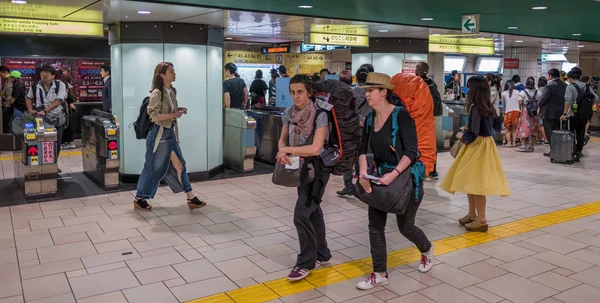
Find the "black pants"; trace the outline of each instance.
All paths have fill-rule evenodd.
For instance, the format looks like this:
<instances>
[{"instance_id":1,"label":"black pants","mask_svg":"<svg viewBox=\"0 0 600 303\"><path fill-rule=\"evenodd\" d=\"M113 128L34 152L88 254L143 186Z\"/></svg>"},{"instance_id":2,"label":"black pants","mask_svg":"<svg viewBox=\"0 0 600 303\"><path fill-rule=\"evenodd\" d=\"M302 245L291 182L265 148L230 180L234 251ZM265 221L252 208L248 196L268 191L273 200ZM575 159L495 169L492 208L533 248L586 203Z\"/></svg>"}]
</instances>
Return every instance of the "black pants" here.
<instances>
[{"instance_id":1,"label":"black pants","mask_svg":"<svg viewBox=\"0 0 600 303\"><path fill-rule=\"evenodd\" d=\"M572 118L569 118L570 122L570 130L574 132L576 137L576 146L575 151L578 153L582 152L585 140L586 132L586 126L588 122L588 119L583 119L574 117L570 117Z\"/></svg>"},{"instance_id":2,"label":"black pants","mask_svg":"<svg viewBox=\"0 0 600 303\"><path fill-rule=\"evenodd\" d=\"M67 127L64 128L64 131L61 144L70 143L74 141L74 137L71 123L69 123Z\"/></svg>"},{"instance_id":3,"label":"black pants","mask_svg":"<svg viewBox=\"0 0 600 303\"><path fill-rule=\"evenodd\" d=\"M57 135L57 140L55 158L56 164L61 150L61 145L62 139L64 132L64 127L62 126L58 127L56 127Z\"/></svg>"},{"instance_id":4,"label":"black pants","mask_svg":"<svg viewBox=\"0 0 600 303\"><path fill-rule=\"evenodd\" d=\"M551 144L551 142L552 132L560 129L560 119L543 119L544 129L549 144Z\"/></svg>"},{"instance_id":5,"label":"black pants","mask_svg":"<svg viewBox=\"0 0 600 303\"><path fill-rule=\"evenodd\" d=\"M369 222L369 234L373 267L373 272L381 273L387 271L387 247L385 235L385 230L388 213L369 206L368 212ZM423 198L423 192L421 189L421 194L418 201L410 204L405 214L396 216L399 229L402 235L415 244L421 253L425 253L429 251L431 247L431 243L421 229L415 226L415 218L419 207Z\"/></svg>"},{"instance_id":6,"label":"black pants","mask_svg":"<svg viewBox=\"0 0 600 303\"><path fill-rule=\"evenodd\" d=\"M10 123L12 119L13 113L13 107L0 107L2 110L2 132L6 134L11 132L9 130L10 128Z\"/></svg>"},{"instance_id":7,"label":"black pants","mask_svg":"<svg viewBox=\"0 0 600 303\"><path fill-rule=\"evenodd\" d=\"M297 231L300 244L300 252L297 258L296 267L298 267L311 270L315 268L316 261L327 261L331 259L331 253L327 245L325 224L320 204L330 177L330 172L325 170L322 166L320 160L315 160L314 178L313 182L308 183L308 172L305 165L301 177L302 178L301 185L298 189L298 199L295 207L293 220Z\"/></svg>"}]
</instances>

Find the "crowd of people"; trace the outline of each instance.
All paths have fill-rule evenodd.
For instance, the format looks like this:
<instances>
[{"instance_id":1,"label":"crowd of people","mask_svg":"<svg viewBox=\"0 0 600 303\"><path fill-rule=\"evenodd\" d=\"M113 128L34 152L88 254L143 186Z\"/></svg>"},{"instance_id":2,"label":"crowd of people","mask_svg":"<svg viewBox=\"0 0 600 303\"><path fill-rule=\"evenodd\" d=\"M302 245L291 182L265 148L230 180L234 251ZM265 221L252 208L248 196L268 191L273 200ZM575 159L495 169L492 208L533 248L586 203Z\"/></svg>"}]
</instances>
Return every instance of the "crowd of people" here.
<instances>
[{"instance_id":1,"label":"crowd of people","mask_svg":"<svg viewBox=\"0 0 600 303\"><path fill-rule=\"evenodd\" d=\"M437 179L437 152L435 144L435 128L436 102L441 102L436 84L428 77L429 65L421 61L417 66L415 75L398 74L393 77L375 71L372 65L366 63L355 72L357 84L352 86L352 100L361 135L355 170L344 171L344 189L336 193L341 196L352 196L362 191L368 195L388 190L388 185L405 184L401 211L394 211L363 199L368 206L368 225L373 271L365 280L357 284L357 289L366 290L389 283L385 226L389 214L394 214L400 233L416 246L421 253L418 271L430 271L434 263L434 246L423 231L415 225L417 212L424 196L422 182L424 178ZM468 78L465 110L468 114L468 122L460 142L462 146L439 187L452 194L458 192L467 194L468 213L457 221L469 231L487 232L486 196L510 196L510 190L493 136L495 132L505 131L505 146L515 147L520 140L519 152L533 152L535 143L549 139L552 148L551 133L560 128L561 121L569 120L570 128L576 136L573 158L580 160L589 122L580 115L582 93L598 102L596 78L582 77L582 70L574 67L567 75L569 84L564 82L558 69L551 69L546 77L535 79L529 76L523 85L519 76L514 76L502 86L500 78L492 74ZM329 265L332 255L327 245L324 215L320 205L333 170L323 162L322 156L331 139L332 119L316 96L315 84L332 77L325 68L319 74L294 76L290 79L289 90L294 104L282 113L283 124L276 157L277 165L294 167L299 162L304 163L289 170L299 170L299 183L293 221L297 231L300 250L296 263L287 278L292 281L304 280L317 266ZM146 140L145 161L133 203L135 210L152 210L148 201L154 197L161 181L165 181L175 193L184 192L189 209L197 209L208 205L194 195L186 170L186 164L179 145L178 120L187 114L187 108L179 106L175 87L176 73L172 63L162 62L157 65L154 73L147 111L151 124ZM10 99L3 95L13 108L12 119L21 116L26 112L41 117L56 126L60 141L66 133L63 100L70 109L78 99L71 92L70 73L45 66L40 69L41 80L26 93L19 73L0 67L4 87L11 85ZM223 85L225 107L245 109L251 99L257 104L273 104L275 96L275 82L278 77L288 77L285 65L270 71L271 79L268 84L263 79L262 71L258 71L249 90L238 74L236 64L228 63L224 67L227 78ZM454 72L450 83L445 86L447 92L461 96L460 74ZM351 71L342 71L337 78L348 87L353 83ZM105 83L110 81L110 66L101 68ZM421 179L416 167L425 167ZM396 181L407 178L413 181L406 183ZM112 103L103 105L110 112ZM504 116L500 110L500 103L504 105Z\"/></svg>"},{"instance_id":2,"label":"crowd of people","mask_svg":"<svg viewBox=\"0 0 600 303\"><path fill-rule=\"evenodd\" d=\"M504 83L504 88L500 95L500 99L505 109L503 129L504 137L503 147L516 148L516 152L534 152L536 144L542 145L549 144L552 150L551 134L556 130L567 129L575 134L575 142L573 158L576 163L584 156L582 152L590 137L588 130L591 116L582 117L576 114L578 99L585 98L583 93L588 94L595 104L598 100L598 82L600 78L584 76L582 71L579 67L575 67L567 73L562 72L557 69L548 70L547 76L538 78L530 77L522 85L520 76L516 75ZM493 87L499 83L488 79ZM550 157L552 152L545 152L545 156Z\"/></svg>"}]
</instances>

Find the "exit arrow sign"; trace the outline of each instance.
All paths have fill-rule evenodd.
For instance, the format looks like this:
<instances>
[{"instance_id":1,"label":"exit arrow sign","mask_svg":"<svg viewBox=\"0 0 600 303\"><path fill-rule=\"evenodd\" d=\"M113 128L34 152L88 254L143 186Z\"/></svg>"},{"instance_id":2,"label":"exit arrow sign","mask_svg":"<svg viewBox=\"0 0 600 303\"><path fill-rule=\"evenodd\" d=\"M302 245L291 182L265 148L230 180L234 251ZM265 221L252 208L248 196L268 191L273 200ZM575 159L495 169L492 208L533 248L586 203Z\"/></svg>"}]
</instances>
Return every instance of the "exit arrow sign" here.
<instances>
[{"instance_id":1,"label":"exit arrow sign","mask_svg":"<svg viewBox=\"0 0 600 303\"><path fill-rule=\"evenodd\" d=\"M462 18L461 24L462 32L465 33L474 34L478 34L479 32L479 23L480 15L478 14L475 14L471 15L463 15Z\"/></svg>"}]
</instances>

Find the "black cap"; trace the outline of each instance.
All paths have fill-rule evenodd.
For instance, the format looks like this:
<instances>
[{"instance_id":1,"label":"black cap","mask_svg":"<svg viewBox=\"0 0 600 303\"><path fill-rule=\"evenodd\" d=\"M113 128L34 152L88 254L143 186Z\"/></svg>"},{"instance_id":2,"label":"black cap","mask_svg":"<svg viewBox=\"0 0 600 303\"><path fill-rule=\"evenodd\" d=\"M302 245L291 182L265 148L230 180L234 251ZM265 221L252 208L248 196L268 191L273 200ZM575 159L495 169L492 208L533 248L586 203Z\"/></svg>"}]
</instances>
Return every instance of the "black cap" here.
<instances>
[{"instance_id":1,"label":"black cap","mask_svg":"<svg viewBox=\"0 0 600 303\"><path fill-rule=\"evenodd\" d=\"M283 74L287 74L287 70L285 66L281 65L280 65L278 69L279 69L279 71Z\"/></svg>"}]
</instances>

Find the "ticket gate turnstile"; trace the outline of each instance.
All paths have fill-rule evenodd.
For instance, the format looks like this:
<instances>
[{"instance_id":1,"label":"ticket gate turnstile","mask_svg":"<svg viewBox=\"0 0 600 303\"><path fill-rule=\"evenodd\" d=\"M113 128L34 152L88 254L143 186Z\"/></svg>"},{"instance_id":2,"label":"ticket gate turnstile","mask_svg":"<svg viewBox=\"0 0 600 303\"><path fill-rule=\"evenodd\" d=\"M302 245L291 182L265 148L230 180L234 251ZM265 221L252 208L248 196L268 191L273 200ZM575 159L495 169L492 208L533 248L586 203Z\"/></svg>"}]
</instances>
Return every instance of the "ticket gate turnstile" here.
<instances>
[{"instance_id":1,"label":"ticket gate turnstile","mask_svg":"<svg viewBox=\"0 0 600 303\"><path fill-rule=\"evenodd\" d=\"M82 152L84 173L100 186L106 189L115 188L119 186L119 169L120 165L119 152L119 137L120 129L118 119L113 115L109 113L94 109L91 114L83 117L81 121Z\"/></svg>"},{"instance_id":2,"label":"ticket gate turnstile","mask_svg":"<svg viewBox=\"0 0 600 303\"><path fill-rule=\"evenodd\" d=\"M58 168L56 162L57 142L57 132L55 127L46 123L41 119L26 113L24 117L20 118L14 119L11 126L12 130L15 135L15 140L19 141L21 148L14 152L14 173L16 182L26 200L33 197L57 195L57 186Z\"/></svg>"},{"instance_id":3,"label":"ticket gate turnstile","mask_svg":"<svg viewBox=\"0 0 600 303\"><path fill-rule=\"evenodd\" d=\"M237 109L225 108L225 115L224 142L224 162L225 166L244 172L252 172L254 169L254 158L256 153L255 136L256 122L254 118L248 116L245 111Z\"/></svg>"}]
</instances>

